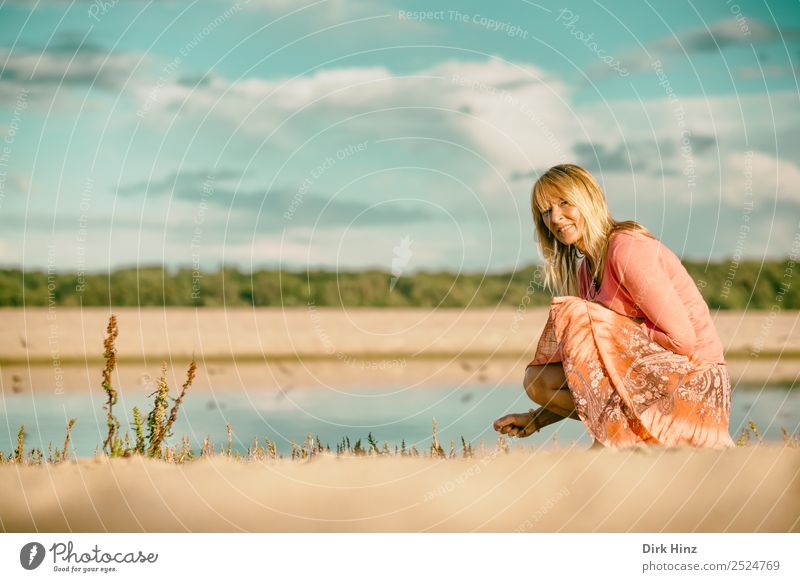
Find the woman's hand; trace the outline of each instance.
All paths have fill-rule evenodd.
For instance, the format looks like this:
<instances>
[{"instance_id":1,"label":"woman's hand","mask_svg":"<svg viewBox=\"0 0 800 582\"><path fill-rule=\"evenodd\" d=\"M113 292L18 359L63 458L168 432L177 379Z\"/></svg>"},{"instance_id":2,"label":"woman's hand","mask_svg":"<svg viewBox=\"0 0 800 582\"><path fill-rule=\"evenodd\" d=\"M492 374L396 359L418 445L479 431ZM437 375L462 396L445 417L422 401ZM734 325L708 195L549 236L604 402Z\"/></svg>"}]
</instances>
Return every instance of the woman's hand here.
<instances>
[{"instance_id":1,"label":"woman's hand","mask_svg":"<svg viewBox=\"0 0 800 582\"><path fill-rule=\"evenodd\" d=\"M493 428L502 434L508 434L509 436L522 438L530 435L540 430L536 423L533 411L528 412L508 414L494 421Z\"/></svg>"}]
</instances>

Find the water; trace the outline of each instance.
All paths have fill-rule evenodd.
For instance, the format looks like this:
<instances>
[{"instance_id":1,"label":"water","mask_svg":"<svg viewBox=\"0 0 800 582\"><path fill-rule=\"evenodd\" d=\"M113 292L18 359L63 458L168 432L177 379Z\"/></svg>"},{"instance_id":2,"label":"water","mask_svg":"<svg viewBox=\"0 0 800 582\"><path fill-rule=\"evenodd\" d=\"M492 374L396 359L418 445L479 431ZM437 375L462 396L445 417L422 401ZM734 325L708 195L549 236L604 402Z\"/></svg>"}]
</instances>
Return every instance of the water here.
<instances>
[{"instance_id":1,"label":"water","mask_svg":"<svg viewBox=\"0 0 800 582\"><path fill-rule=\"evenodd\" d=\"M182 406L169 443L178 443L184 435L188 436L193 449L198 452L205 436L210 436L217 448L227 441L226 424L232 424L234 449L243 453L257 436L263 446L265 436L276 442L280 453L289 454L291 440L301 443L309 432L318 436L334 450L337 442L347 435L353 445L358 438L367 449L367 437L370 432L382 448L386 440L393 451L403 438L407 446L416 445L421 452L431 445L432 418L436 416L439 442L448 453L452 439L461 452L461 435L477 449L481 440L490 448L497 442L497 434L490 428L494 419L510 412L526 411L533 406L517 385L487 385L457 387L431 387L408 389L351 389L338 391L319 388L294 389L288 392L261 390L240 392L190 393ZM26 426L26 450L39 447L47 454L48 443L62 447L68 418L78 418L72 434L73 446L79 457L91 456L108 431L100 393L89 395L23 394L6 396L0 403L0 450L7 454L15 450L19 425ZM734 392L730 430L734 440L751 417L756 423L766 441L782 441L782 427L792 434L800 434L800 391L777 387L739 387ZM589 445L591 440L582 423L570 419L548 427L528 439L512 440L512 447L550 448L556 434L558 446ZM145 396L121 399L114 409L124 431L129 429L134 405L147 414L151 403Z\"/></svg>"}]
</instances>

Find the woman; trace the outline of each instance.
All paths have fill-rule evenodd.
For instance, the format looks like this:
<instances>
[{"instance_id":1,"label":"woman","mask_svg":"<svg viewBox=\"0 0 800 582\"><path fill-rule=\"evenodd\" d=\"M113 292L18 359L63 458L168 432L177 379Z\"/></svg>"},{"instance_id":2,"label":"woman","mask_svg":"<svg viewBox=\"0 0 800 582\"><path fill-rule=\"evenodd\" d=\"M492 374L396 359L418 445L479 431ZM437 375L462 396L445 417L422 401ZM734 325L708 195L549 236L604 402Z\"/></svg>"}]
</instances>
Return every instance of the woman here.
<instances>
[{"instance_id":1,"label":"woman","mask_svg":"<svg viewBox=\"0 0 800 582\"><path fill-rule=\"evenodd\" d=\"M567 164L553 167L538 179L532 191L532 210L545 268L545 284L554 292L549 317L532 362L527 366L523 385L528 396L542 408L525 413L509 414L495 421L494 428L501 433L522 438L566 417L581 420L597 443L613 448L649 444L669 446L685 445L720 448L734 446L728 431L731 387L721 343L702 296L677 256L635 221L617 222L610 216L604 194L592 175L578 166Z\"/></svg>"}]
</instances>

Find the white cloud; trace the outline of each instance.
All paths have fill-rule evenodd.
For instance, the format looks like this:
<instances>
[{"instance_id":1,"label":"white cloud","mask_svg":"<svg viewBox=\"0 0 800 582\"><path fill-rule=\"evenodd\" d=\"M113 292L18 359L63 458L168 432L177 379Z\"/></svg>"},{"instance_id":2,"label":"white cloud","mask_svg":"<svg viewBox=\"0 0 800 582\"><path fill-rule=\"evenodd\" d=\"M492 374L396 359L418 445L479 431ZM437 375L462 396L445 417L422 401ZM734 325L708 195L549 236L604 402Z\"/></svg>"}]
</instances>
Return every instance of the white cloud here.
<instances>
[{"instance_id":1,"label":"white cloud","mask_svg":"<svg viewBox=\"0 0 800 582\"><path fill-rule=\"evenodd\" d=\"M742 96L680 97L676 103L664 98L570 106L571 87L534 66L509 63L497 58L479 62L448 61L409 76L398 76L381 67L334 69L295 79L230 82L220 78L194 92L179 86L159 103L155 118L173 115L176 105L186 102L189 126L208 112L261 143L268 139L283 160L317 132L323 133L304 146L314 159L325 159L326 135L342 144L369 139L371 156L354 158L346 171L364 175L402 164L401 150L380 148L380 140L418 136L408 141L407 160L438 170L466 187L448 190L424 174L410 173L362 182L370 187L349 189L350 194L374 201L374 192L387 197L410 193L432 199L455 212L466 209L477 225L488 219L495 227L515 233L517 245L526 243L528 191L535 172L564 161L579 162L578 146L604 148L598 152L623 160L630 156L635 166L627 170L622 163L602 165L599 174L618 216L642 220L657 230L671 214L688 209L688 205L720 202L737 209L742 203L736 198L737 154L747 145L765 152L780 138L782 157L792 156L792 134L797 131L796 96L790 92ZM792 163L778 173L780 197L790 197L795 167ZM322 196L333 195L332 172L314 186ZM760 158L752 160L759 175L773 170ZM681 149L685 135L691 137L691 153ZM328 250L316 249L313 256L328 256ZM436 138L439 150L425 143ZM279 133L270 134L285 121ZM511 181L514 175L527 177Z\"/></svg>"},{"instance_id":2,"label":"white cloud","mask_svg":"<svg viewBox=\"0 0 800 582\"><path fill-rule=\"evenodd\" d=\"M321 70L307 76L277 80L249 79L231 82L218 78L196 89L174 83L160 87L140 88L140 102L156 94L144 120L153 127L161 127L172 120L175 111L181 107L188 125L208 112L212 118L224 120L231 128L280 146L282 152L292 152L317 132L348 134L339 141L377 140L409 136L432 137L451 141L454 148L465 148L484 158L492 168L481 191L487 193L503 186L502 181L514 171L545 166L568 159L571 139L581 134L580 119L567 102L570 88L561 81L531 65L519 65L494 58L479 62L449 61L411 75L396 75L382 67L348 68Z\"/></svg>"},{"instance_id":3,"label":"white cloud","mask_svg":"<svg viewBox=\"0 0 800 582\"><path fill-rule=\"evenodd\" d=\"M745 45L749 46L754 43L777 41L781 41L786 38L800 38L800 29L790 27L781 29L766 23L753 19L747 18L740 14L713 23L709 26L704 26L678 32L648 44L653 49L685 50L689 52L716 51L730 45Z\"/></svg>"},{"instance_id":4,"label":"white cloud","mask_svg":"<svg viewBox=\"0 0 800 582\"><path fill-rule=\"evenodd\" d=\"M733 152L727 156L727 163L729 170L726 174L733 177L735 186L726 192L727 199L733 203L740 206L751 195L754 203L781 200L800 202L800 167L792 161L777 158L771 155L757 151Z\"/></svg>"},{"instance_id":5,"label":"white cloud","mask_svg":"<svg viewBox=\"0 0 800 582\"><path fill-rule=\"evenodd\" d=\"M376 14L382 12L396 12L396 8L386 0L303 0L299 2L295 0L240 0L241 6L260 11L265 8L275 15L283 15L293 12L315 25L338 22Z\"/></svg>"},{"instance_id":6,"label":"white cloud","mask_svg":"<svg viewBox=\"0 0 800 582\"><path fill-rule=\"evenodd\" d=\"M20 254L16 244L8 240L4 240L0 239L0 263L17 266Z\"/></svg>"},{"instance_id":7,"label":"white cloud","mask_svg":"<svg viewBox=\"0 0 800 582\"><path fill-rule=\"evenodd\" d=\"M336 164L311 186L308 196L373 204L389 199L424 199L438 204L454 217L440 220L446 232L421 222L422 233L404 231L411 225L385 230L363 221L344 235L339 227L320 230L313 241L297 229L288 231L283 249L275 246L280 233L241 231L247 221L232 212L229 236L225 242L224 257L242 262L284 259L290 263L369 266L373 249L384 249L386 269L390 267L393 247L408 233L415 242L415 263L452 267L465 250L473 258L496 241L495 262L505 264L525 248L524 262L532 259L527 201L531 177L510 180L564 161L578 161L576 146L588 144L607 156L638 162L632 171L620 164L607 164L601 178L618 217L640 219L657 231L665 217L688 210L689 204L723 202L731 208L741 208L743 145L756 151L751 158L754 194L764 199L799 200L800 168L788 159L798 156L796 94L791 92L736 96L682 97L674 104L663 98L572 106L570 85L533 65L491 58L475 62L447 61L409 75L397 75L383 66L324 69L296 78L231 80L212 75L195 89L175 80L136 89L139 101L134 108L152 100L141 122L156 135L170 138L157 163L169 175L175 174L173 154L194 145L187 140L199 126L207 126L195 140L243 152L238 159L227 158L225 166L239 172L239 163L264 146L264 156L254 160L247 188L267 190L276 170L297 151L306 158L282 171L271 189L294 194L309 172L344 144L370 142L366 153ZM683 128L714 143L692 154L698 185L690 191L684 171L688 163L679 150ZM220 258L228 215L207 219L204 256ZM193 217L197 206L183 207L173 199L167 228L177 241L188 241L176 216ZM161 259L161 236L140 252L150 260ZM167 260L186 263L186 249L177 245L167 248ZM120 230L115 222L115 234L121 240L136 240L136 224ZM449 229L451 218L471 233L465 244ZM150 196L145 215L167 212ZM83 65L85 74L97 73L99 64L93 60ZM133 255L138 258L139 249L127 244L118 252ZM403 165L419 165L423 171L403 171ZM129 75L130 61L124 61L122 75ZM204 170L195 158L190 167ZM487 223L497 232L481 231ZM16 71L31 70L18 62ZM159 229L145 223L141 228Z\"/></svg>"},{"instance_id":8,"label":"white cloud","mask_svg":"<svg viewBox=\"0 0 800 582\"><path fill-rule=\"evenodd\" d=\"M580 122L568 102L571 88L558 79L529 64L516 65L499 59L491 59L487 62L475 63L448 62L431 71L449 80L455 87L441 96L451 107L466 112L465 116L456 121L502 176L507 176L516 170L546 166L565 160L569 155L570 140L564 137L580 133Z\"/></svg>"},{"instance_id":9,"label":"white cloud","mask_svg":"<svg viewBox=\"0 0 800 582\"><path fill-rule=\"evenodd\" d=\"M659 142L670 141L676 145L680 145L687 130L689 139L713 139L715 143L704 148L704 156L693 150L693 155L698 166L712 164L714 170L719 171L719 162L732 152L743 151L749 147L763 151L776 150L779 157L792 158L800 154L797 141L794 137L800 129L800 117L796 116L798 94L790 91L759 94L697 97L680 97L673 103L666 98L639 101L625 100L585 106L578 109L577 114L587 121L591 141L606 144L610 147L622 144L629 148L642 141ZM670 166L672 162L679 162L678 166L685 165L680 151L674 151L671 159L662 152L664 166Z\"/></svg>"},{"instance_id":10,"label":"white cloud","mask_svg":"<svg viewBox=\"0 0 800 582\"><path fill-rule=\"evenodd\" d=\"M111 91L119 90L136 72L137 68L147 59L140 54L128 53L107 53L91 48L84 50L76 46L75 51L51 51L45 50L41 52L11 51L0 49L0 59L4 64L0 78L0 91L7 96L17 93L22 86L26 87L36 96L46 95L56 90L79 86L100 88Z\"/></svg>"},{"instance_id":11,"label":"white cloud","mask_svg":"<svg viewBox=\"0 0 800 582\"><path fill-rule=\"evenodd\" d=\"M451 263L452 256L463 253L462 241L444 239L422 226L407 225L399 228L327 229L293 229L281 235L261 235L247 243L226 244L225 255L246 264L280 263L285 266L298 265L309 267L324 265L330 268L352 269L375 268L391 271L394 249L403 237L408 236L413 240L412 255L407 266L408 271L433 265L459 267Z\"/></svg>"},{"instance_id":12,"label":"white cloud","mask_svg":"<svg viewBox=\"0 0 800 582\"><path fill-rule=\"evenodd\" d=\"M799 72L796 68L786 65L769 65L758 67L742 67L736 70L736 77L745 80L772 78L781 78L788 79L797 77Z\"/></svg>"},{"instance_id":13,"label":"white cloud","mask_svg":"<svg viewBox=\"0 0 800 582\"><path fill-rule=\"evenodd\" d=\"M690 58L696 53L719 52L731 46L742 46L749 47L772 42L782 42L800 38L800 27L785 27L779 28L767 23L747 17L740 12L727 18L703 26L680 30L673 30L670 34L645 44L643 49L639 48L622 56L620 60L625 68L633 72L643 72L652 71L652 62L656 60L668 60L673 55L686 53ZM615 73L607 67L595 64L588 70L593 77L611 76ZM751 75L753 70L744 70L744 75ZM729 5L730 10L737 4Z\"/></svg>"}]
</instances>

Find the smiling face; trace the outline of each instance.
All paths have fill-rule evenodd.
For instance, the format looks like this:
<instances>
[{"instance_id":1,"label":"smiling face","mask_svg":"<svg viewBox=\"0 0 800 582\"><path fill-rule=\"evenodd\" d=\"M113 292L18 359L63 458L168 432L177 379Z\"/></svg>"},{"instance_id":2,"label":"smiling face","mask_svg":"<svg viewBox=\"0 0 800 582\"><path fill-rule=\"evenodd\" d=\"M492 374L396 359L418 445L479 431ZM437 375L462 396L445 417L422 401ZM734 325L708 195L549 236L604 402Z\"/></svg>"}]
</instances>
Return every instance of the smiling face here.
<instances>
[{"instance_id":1,"label":"smiling face","mask_svg":"<svg viewBox=\"0 0 800 582\"><path fill-rule=\"evenodd\" d=\"M582 251L582 241L584 230L584 220L578 208L562 198L549 197L541 211L541 215L543 223L559 242L565 245L575 245Z\"/></svg>"},{"instance_id":2,"label":"smiling face","mask_svg":"<svg viewBox=\"0 0 800 582\"><path fill-rule=\"evenodd\" d=\"M588 171L574 164L560 164L550 168L536 180L531 191L531 209L539 250L544 261L545 285L556 295L578 295L580 290L578 278L578 260L583 256L595 277L602 274L609 237L616 223L610 215L604 193L595 179Z\"/></svg>"}]
</instances>

